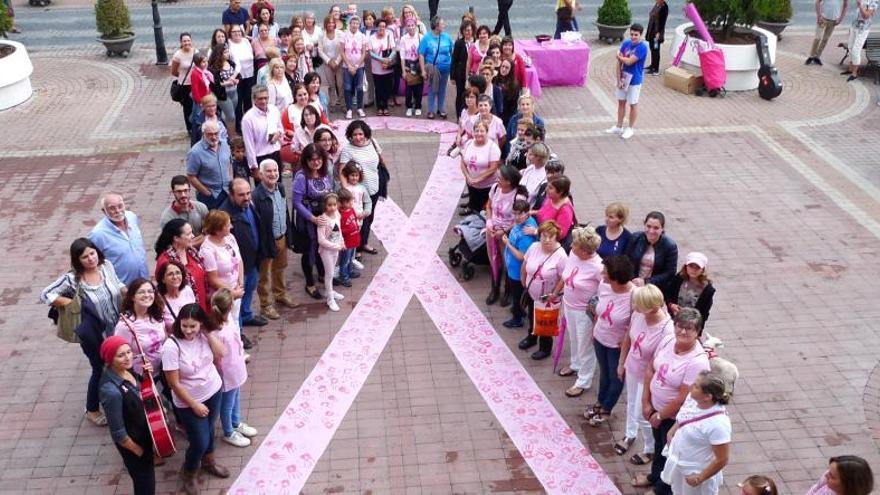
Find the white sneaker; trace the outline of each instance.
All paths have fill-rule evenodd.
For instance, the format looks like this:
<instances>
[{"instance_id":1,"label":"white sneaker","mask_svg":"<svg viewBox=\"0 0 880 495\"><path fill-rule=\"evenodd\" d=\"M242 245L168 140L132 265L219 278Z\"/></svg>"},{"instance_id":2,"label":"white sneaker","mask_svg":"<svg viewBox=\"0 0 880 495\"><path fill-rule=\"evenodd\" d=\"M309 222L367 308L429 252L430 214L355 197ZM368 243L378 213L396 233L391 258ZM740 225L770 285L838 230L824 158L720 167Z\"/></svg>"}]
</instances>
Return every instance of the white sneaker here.
<instances>
[{"instance_id":1,"label":"white sneaker","mask_svg":"<svg viewBox=\"0 0 880 495\"><path fill-rule=\"evenodd\" d=\"M623 130L623 129L615 125L603 131L607 134L622 134Z\"/></svg>"},{"instance_id":2,"label":"white sneaker","mask_svg":"<svg viewBox=\"0 0 880 495\"><path fill-rule=\"evenodd\" d=\"M223 441L237 447L247 447L251 445L251 440L243 435L242 433L235 429L230 436L224 436Z\"/></svg>"},{"instance_id":3,"label":"white sneaker","mask_svg":"<svg viewBox=\"0 0 880 495\"><path fill-rule=\"evenodd\" d=\"M364 269L364 265L359 261L353 258L351 259L352 266L358 270L362 270Z\"/></svg>"},{"instance_id":4,"label":"white sneaker","mask_svg":"<svg viewBox=\"0 0 880 495\"><path fill-rule=\"evenodd\" d=\"M413 115L413 109L411 108L407 108L405 115L408 117L412 117Z\"/></svg>"},{"instance_id":5,"label":"white sneaker","mask_svg":"<svg viewBox=\"0 0 880 495\"><path fill-rule=\"evenodd\" d=\"M634 134L634 130L630 127L626 127L621 134L621 138L623 139L627 139L631 138Z\"/></svg>"},{"instance_id":6,"label":"white sneaker","mask_svg":"<svg viewBox=\"0 0 880 495\"><path fill-rule=\"evenodd\" d=\"M421 116L422 114L422 110L420 109L416 109L415 111L415 115L417 116Z\"/></svg>"},{"instance_id":7,"label":"white sneaker","mask_svg":"<svg viewBox=\"0 0 880 495\"><path fill-rule=\"evenodd\" d=\"M359 108L360 109L357 109L358 116L362 118L366 116L364 110Z\"/></svg>"},{"instance_id":8,"label":"white sneaker","mask_svg":"<svg viewBox=\"0 0 880 495\"><path fill-rule=\"evenodd\" d=\"M248 438L255 437L258 433L257 429L248 425L242 421L235 430L242 434L244 436Z\"/></svg>"},{"instance_id":9,"label":"white sneaker","mask_svg":"<svg viewBox=\"0 0 880 495\"><path fill-rule=\"evenodd\" d=\"M342 300L344 299L344 295L335 291L334 290L332 296L334 300Z\"/></svg>"},{"instance_id":10,"label":"white sneaker","mask_svg":"<svg viewBox=\"0 0 880 495\"><path fill-rule=\"evenodd\" d=\"M340 311L340 309L336 302L336 300L331 298L327 302L328 307L331 311L336 312Z\"/></svg>"},{"instance_id":11,"label":"white sneaker","mask_svg":"<svg viewBox=\"0 0 880 495\"><path fill-rule=\"evenodd\" d=\"M348 120L352 119L352 112L351 110L347 110L345 116L346 119Z\"/></svg>"}]
</instances>

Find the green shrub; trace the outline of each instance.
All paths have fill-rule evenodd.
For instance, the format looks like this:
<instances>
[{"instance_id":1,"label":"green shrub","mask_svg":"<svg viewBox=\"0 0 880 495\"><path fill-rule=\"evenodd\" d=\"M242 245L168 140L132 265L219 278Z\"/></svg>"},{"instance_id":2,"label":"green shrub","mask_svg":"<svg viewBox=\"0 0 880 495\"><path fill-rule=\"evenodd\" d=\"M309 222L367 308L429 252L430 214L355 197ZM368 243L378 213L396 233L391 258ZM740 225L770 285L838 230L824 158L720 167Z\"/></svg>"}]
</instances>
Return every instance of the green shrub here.
<instances>
[{"instance_id":1,"label":"green shrub","mask_svg":"<svg viewBox=\"0 0 880 495\"><path fill-rule=\"evenodd\" d=\"M758 19L758 15L755 4L760 0L692 0L705 24L712 30L720 31L721 35L715 37L714 42L723 43L732 35L735 26L752 27Z\"/></svg>"},{"instance_id":2,"label":"green shrub","mask_svg":"<svg viewBox=\"0 0 880 495\"><path fill-rule=\"evenodd\" d=\"M755 6L759 20L778 23L788 22L792 17L793 13L792 9L791 0L755 0Z\"/></svg>"},{"instance_id":3,"label":"green shrub","mask_svg":"<svg viewBox=\"0 0 880 495\"><path fill-rule=\"evenodd\" d=\"M632 18L631 12L629 8L627 0L605 0L598 10L597 21L599 24L617 26L630 25Z\"/></svg>"},{"instance_id":4,"label":"green shrub","mask_svg":"<svg viewBox=\"0 0 880 495\"><path fill-rule=\"evenodd\" d=\"M0 2L0 37L6 37L7 33L11 32L13 25L13 21L9 14L5 3Z\"/></svg>"},{"instance_id":5,"label":"green shrub","mask_svg":"<svg viewBox=\"0 0 880 495\"><path fill-rule=\"evenodd\" d=\"M97 30L102 36L102 38L121 38L127 36L131 31L131 22L130 15L124 0L97 0L95 7L96 23Z\"/></svg>"}]
</instances>

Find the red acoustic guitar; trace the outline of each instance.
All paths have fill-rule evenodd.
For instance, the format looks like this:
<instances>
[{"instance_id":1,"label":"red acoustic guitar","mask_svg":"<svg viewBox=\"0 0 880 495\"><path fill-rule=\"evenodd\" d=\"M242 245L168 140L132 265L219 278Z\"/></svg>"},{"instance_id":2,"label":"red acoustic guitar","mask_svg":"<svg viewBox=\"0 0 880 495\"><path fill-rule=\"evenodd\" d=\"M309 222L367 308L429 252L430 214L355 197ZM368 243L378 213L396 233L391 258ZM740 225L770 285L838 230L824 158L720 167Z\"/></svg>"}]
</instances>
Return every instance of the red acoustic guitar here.
<instances>
[{"instance_id":1,"label":"red acoustic guitar","mask_svg":"<svg viewBox=\"0 0 880 495\"><path fill-rule=\"evenodd\" d=\"M154 452L160 457L169 457L177 451L166 420L160 397L156 391L154 382L149 373L144 373L140 387L141 397L153 442ZM143 362L148 362L135 332L125 315L121 315L121 319L125 322L131 333L135 344Z\"/></svg>"}]
</instances>

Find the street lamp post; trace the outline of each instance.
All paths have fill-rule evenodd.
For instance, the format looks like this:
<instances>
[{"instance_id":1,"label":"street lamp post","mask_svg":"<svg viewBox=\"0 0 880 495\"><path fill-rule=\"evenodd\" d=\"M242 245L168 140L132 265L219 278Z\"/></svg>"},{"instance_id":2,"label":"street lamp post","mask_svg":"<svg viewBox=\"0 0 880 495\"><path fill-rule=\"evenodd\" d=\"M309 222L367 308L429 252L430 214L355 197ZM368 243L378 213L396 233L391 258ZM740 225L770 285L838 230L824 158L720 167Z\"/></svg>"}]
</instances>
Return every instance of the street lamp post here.
<instances>
[{"instance_id":1,"label":"street lamp post","mask_svg":"<svg viewBox=\"0 0 880 495\"><path fill-rule=\"evenodd\" d=\"M164 38L158 6L158 0L151 0L154 34L157 60L156 65L168 65L168 58L165 46Z\"/></svg>"}]
</instances>

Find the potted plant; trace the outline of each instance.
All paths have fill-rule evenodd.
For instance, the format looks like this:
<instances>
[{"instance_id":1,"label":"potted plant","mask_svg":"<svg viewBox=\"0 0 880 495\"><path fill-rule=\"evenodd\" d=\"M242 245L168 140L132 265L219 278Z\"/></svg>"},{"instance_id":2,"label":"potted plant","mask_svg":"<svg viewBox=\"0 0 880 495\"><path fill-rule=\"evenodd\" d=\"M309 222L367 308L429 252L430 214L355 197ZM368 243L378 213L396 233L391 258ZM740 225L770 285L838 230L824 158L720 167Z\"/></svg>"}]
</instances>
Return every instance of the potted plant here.
<instances>
[{"instance_id":1,"label":"potted plant","mask_svg":"<svg viewBox=\"0 0 880 495\"><path fill-rule=\"evenodd\" d=\"M6 38L8 33L12 31L13 25L13 20L9 14L8 9L5 3L0 2L0 38Z\"/></svg>"},{"instance_id":2,"label":"potted plant","mask_svg":"<svg viewBox=\"0 0 880 495\"><path fill-rule=\"evenodd\" d=\"M606 40L609 44L623 39L624 34L629 27L632 21L632 17L627 0L604 0L602 5L598 8L596 25L599 31L599 40Z\"/></svg>"},{"instance_id":3,"label":"potted plant","mask_svg":"<svg viewBox=\"0 0 880 495\"><path fill-rule=\"evenodd\" d=\"M754 25L758 18L757 0L693 0L693 4L707 28L715 44L724 54L727 81L724 87L729 91L739 91L752 90L758 88L758 79L757 72L761 65L755 43L759 35L766 36L771 62L775 61L775 53L777 38L772 32ZM677 53L682 43L687 41L690 46L702 43L702 38L696 31L692 21L675 27L671 53ZM683 66L700 69L700 61L697 46L691 46L683 52L682 61Z\"/></svg>"},{"instance_id":4,"label":"potted plant","mask_svg":"<svg viewBox=\"0 0 880 495\"><path fill-rule=\"evenodd\" d=\"M96 25L97 31L102 35L97 39L105 46L108 57L117 55L127 57L135 40L135 36L131 29L131 22L130 15L124 0L97 0L95 5Z\"/></svg>"},{"instance_id":5,"label":"potted plant","mask_svg":"<svg viewBox=\"0 0 880 495\"><path fill-rule=\"evenodd\" d=\"M766 29L781 38L781 33L788 25L793 14L791 0L756 0L755 4L758 17L757 21L757 25L762 28Z\"/></svg>"}]
</instances>

